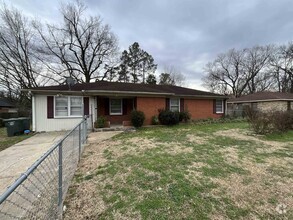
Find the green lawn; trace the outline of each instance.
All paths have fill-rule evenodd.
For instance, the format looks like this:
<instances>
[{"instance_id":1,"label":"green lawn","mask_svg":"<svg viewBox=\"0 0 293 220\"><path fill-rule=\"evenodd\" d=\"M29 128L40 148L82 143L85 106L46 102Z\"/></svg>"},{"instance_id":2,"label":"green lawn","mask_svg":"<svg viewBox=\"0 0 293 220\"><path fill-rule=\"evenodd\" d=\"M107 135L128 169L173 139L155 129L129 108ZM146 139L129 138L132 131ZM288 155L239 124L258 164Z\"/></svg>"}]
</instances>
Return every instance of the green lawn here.
<instances>
[{"instance_id":1,"label":"green lawn","mask_svg":"<svg viewBox=\"0 0 293 220\"><path fill-rule=\"evenodd\" d=\"M31 137L31 135L22 135L10 137L7 137L6 128L0 128L0 151L1 151L21 141L28 138L29 137Z\"/></svg>"},{"instance_id":2,"label":"green lawn","mask_svg":"<svg viewBox=\"0 0 293 220\"><path fill-rule=\"evenodd\" d=\"M197 125L182 125L171 127L143 128L136 132L124 133L100 144L91 143L86 149L69 191L65 204L67 209L64 215L66 219L229 219L293 219L293 133L289 132L283 135L258 136L252 135L246 123L225 123L223 124Z\"/></svg>"}]
</instances>

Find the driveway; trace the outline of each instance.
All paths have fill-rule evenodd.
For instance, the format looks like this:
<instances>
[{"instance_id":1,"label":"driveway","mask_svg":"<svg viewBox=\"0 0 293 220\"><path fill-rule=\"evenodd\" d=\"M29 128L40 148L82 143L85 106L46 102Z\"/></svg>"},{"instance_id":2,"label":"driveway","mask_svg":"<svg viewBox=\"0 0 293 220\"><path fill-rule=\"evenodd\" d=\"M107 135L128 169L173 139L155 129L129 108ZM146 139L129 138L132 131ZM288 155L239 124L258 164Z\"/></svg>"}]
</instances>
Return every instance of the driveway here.
<instances>
[{"instance_id":1,"label":"driveway","mask_svg":"<svg viewBox=\"0 0 293 220\"><path fill-rule=\"evenodd\" d=\"M63 131L61 132L55 132L39 133L4 150L0 152L0 195L23 173L38 159L55 143L61 139L67 131Z\"/></svg>"}]
</instances>

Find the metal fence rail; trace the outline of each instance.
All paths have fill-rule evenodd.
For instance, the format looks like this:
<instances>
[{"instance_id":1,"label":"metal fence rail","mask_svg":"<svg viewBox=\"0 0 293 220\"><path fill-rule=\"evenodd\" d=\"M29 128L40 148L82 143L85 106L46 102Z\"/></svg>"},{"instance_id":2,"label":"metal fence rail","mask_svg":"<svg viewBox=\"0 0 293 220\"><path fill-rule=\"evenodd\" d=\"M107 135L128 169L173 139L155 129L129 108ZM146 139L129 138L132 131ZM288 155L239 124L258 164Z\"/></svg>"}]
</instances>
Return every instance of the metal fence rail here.
<instances>
[{"instance_id":1,"label":"metal fence rail","mask_svg":"<svg viewBox=\"0 0 293 220\"><path fill-rule=\"evenodd\" d=\"M61 140L51 148L11 185L0 197L0 219L61 219L62 217L63 202L71 180L73 176L80 158L87 137L88 125L87 119L85 118Z\"/></svg>"}]
</instances>

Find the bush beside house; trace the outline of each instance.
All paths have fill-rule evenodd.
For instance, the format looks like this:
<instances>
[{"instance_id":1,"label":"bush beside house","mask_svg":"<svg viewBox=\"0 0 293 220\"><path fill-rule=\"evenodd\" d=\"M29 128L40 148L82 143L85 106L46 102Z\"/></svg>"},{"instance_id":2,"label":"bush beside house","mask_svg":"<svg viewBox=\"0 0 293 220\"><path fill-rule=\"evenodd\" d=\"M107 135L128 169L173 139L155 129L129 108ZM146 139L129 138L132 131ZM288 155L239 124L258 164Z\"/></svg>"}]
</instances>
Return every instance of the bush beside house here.
<instances>
[{"instance_id":1,"label":"bush beside house","mask_svg":"<svg viewBox=\"0 0 293 220\"><path fill-rule=\"evenodd\" d=\"M137 128L141 127L143 125L145 118L145 114L141 111L133 110L131 113L131 121L133 126Z\"/></svg>"},{"instance_id":2,"label":"bush beside house","mask_svg":"<svg viewBox=\"0 0 293 220\"><path fill-rule=\"evenodd\" d=\"M248 109L246 115L247 113L247 118L250 125L254 132L258 134L264 134L285 132L293 129L293 110L289 111L277 111L265 112L255 111L251 109Z\"/></svg>"},{"instance_id":3,"label":"bush beside house","mask_svg":"<svg viewBox=\"0 0 293 220\"><path fill-rule=\"evenodd\" d=\"M159 110L159 114L158 118L161 124L164 125L175 125L179 123L179 112L175 112L168 110Z\"/></svg>"},{"instance_id":4,"label":"bush beside house","mask_svg":"<svg viewBox=\"0 0 293 220\"><path fill-rule=\"evenodd\" d=\"M97 119L94 124L94 127L97 128L101 128L105 127L106 119L104 116L101 116L97 117Z\"/></svg>"},{"instance_id":5,"label":"bush beside house","mask_svg":"<svg viewBox=\"0 0 293 220\"><path fill-rule=\"evenodd\" d=\"M186 110L184 111L179 113L179 121L182 122L188 122L191 118L191 114Z\"/></svg>"}]
</instances>

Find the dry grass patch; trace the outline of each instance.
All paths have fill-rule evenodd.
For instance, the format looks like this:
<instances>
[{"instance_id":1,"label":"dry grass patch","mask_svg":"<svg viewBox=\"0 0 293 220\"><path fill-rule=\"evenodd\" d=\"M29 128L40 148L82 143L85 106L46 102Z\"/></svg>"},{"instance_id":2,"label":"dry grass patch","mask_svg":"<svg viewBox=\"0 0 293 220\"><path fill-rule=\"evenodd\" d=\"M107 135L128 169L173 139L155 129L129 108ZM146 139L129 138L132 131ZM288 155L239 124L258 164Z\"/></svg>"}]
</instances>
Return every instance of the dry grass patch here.
<instances>
[{"instance_id":1,"label":"dry grass patch","mask_svg":"<svg viewBox=\"0 0 293 220\"><path fill-rule=\"evenodd\" d=\"M235 146L233 147L220 148L219 151L219 152L223 154L223 156L226 160L227 162L231 164L235 164L235 163L239 162L239 156L237 148L237 146Z\"/></svg>"},{"instance_id":2,"label":"dry grass patch","mask_svg":"<svg viewBox=\"0 0 293 220\"><path fill-rule=\"evenodd\" d=\"M183 219L293 219L293 213L293 187L293 173L292 148L288 142L266 141L262 137L248 135L247 125L242 123L232 124L208 125L197 126L191 125L186 127L180 126L143 129L136 132L123 134L113 139L98 144L92 143L86 148L69 193L66 204L68 208L65 213L65 219ZM267 150L258 150L263 147Z\"/></svg>"},{"instance_id":3,"label":"dry grass patch","mask_svg":"<svg viewBox=\"0 0 293 220\"><path fill-rule=\"evenodd\" d=\"M247 141L253 141L257 143L261 148L260 148L257 150L271 152L277 150L282 149L290 144L292 144L293 146L293 142L289 142L282 143L284 142L272 141L260 139L264 136L258 135L254 135L246 130L240 129L233 129L229 130L224 130L218 131L214 133L216 135L228 137L236 139L242 141L240 140Z\"/></svg>"},{"instance_id":4,"label":"dry grass patch","mask_svg":"<svg viewBox=\"0 0 293 220\"><path fill-rule=\"evenodd\" d=\"M287 207L287 211L292 211L293 203L293 199L292 195L293 189L293 183L291 178L278 177L268 171L269 165L263 164L255 164L248 161L246 163L242 163L244 168L250 171L249 175L232 174L225 178L216 178L212 181L220 187L213 190L212 194L216 197L226 195L237 207L251 210L250 217L253 218L257 218L257 216L274 216L282 218L282 214L277 211L277 207L283 204Z\"/></svg>"},{"instance_id":5,"label":"dry grass patch","mask_svg":"<svg viewBox=\"0 0 293 220\"><path fill-rule=\"evenodd\" d=\"M203 137L199 136L198 136L195 134L187 134L187 140L195 144L205 144L207 141L207 139Z\"/></svg>"}]
</instances>

